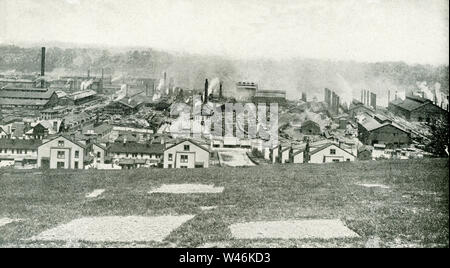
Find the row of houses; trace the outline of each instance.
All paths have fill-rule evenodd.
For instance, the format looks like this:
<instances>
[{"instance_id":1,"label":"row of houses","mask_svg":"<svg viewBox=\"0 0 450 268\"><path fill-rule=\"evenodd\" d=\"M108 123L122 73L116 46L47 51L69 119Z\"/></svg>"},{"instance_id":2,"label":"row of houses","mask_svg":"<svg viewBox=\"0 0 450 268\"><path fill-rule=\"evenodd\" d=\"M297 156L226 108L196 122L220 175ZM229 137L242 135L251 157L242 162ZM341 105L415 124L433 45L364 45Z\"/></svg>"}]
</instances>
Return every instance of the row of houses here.
<instances>
[{"instance_id":1,"label":"row of houses","mask_svg":"<svg viewBox=\"0 0 450 268\"><path fill-rule=\"evenodd\" d=\"M11 165L22 168L67 169L104 168L110 168L119 167L126 169L145 167L184 168L205 168L209 167L210 152L208 148L193 141L187 140L164 144L141 144L132 142L128 142L108 144L102 144L95 142L85 142L76 140L71 136L60 135L48 140L24 140L0 139L0 166Z\"/></svg>"}]
</instances>

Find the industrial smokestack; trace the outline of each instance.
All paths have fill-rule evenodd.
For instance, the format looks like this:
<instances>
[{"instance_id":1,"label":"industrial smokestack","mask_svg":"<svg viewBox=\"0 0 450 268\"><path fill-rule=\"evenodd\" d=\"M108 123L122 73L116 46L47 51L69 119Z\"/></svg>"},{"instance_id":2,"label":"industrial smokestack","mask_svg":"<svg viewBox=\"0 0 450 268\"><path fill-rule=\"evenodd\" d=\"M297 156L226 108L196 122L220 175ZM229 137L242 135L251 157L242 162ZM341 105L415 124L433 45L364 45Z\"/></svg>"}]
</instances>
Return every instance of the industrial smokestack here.
<instances>
[{"instance_id":1,"label":"industrial smokestack","mask_svg":"<svg viewBox=\"0 0 450 268\"><path fill-rule=\"evenodd\" d=\"M366 103L369 107L370 105L370 90L367 90L366 98L367 97Z\"/></svg>"},{"instance_id":2,"label":"industrial smokestack","mask_svg":"<svg viewBox=\"0 0 450 268\"><path fill-rule=\"evenodd\" d=\"M376 108L376 94L371 92L370 95L370 106L372 106L375 110Z\"/></svg>"},{"instance_id":3,"label":"industrial smokestack","mask_svg":"<svg viewBox=\"0 0 450 268\"><path fill-rule=\"evenodd\" d=\"M363 101L363 90L361 90L361 103L365 103Z\"/></svg>"},{"instance_id":4,"label":"industrial smokestack","mask_svg":"<svg viewBox=\"0 0 450 268\"><path fill-rule=\"evenodd\" d=\"M222 98L223 96L223 91L222 93L223 88L223 84L224 83L220 82L219 89L219 98Z\"/></svg>"},{"instance_id":5,"label":"industrial smokestack","mask_svg":"<svg viewBox=\"0 0 450 268\"><path fill-rule=\"evenodd\" d=\"M335 110L336 108L336 114L339 114L340 100L340 98L337 94L336 97L336 105Z\"/></svg>"},{"instance_id":6,"label":"industrial smokestack","mask_svg":"<svg viewBox=\"0 0 450 268\"><path fill-rule=\"evenodd\" d=\"M204 103L207 103L208 99L208 88L209 86L208 79L205 79L205 84L204 99Z\"/></svg>"},{"instance_id":7,"label":"industrial smokestack","mask_svg":"<svg viewBox=\"0 0 450 268\"><path fill-rule=\"evenodd\" d=\"M390 90L388 90L388 106L390 102Z\"/></svg>"},{"instance_id":8,"label":"industrial smokestack","mask_svg":"<svg viewBox=\"0 0 450 268\"><path fill-rule=\"evenodd\" d=\"M45 73L45 60L46 48L44 47L42 47L41 54L41 88L44 88L45 83L44 79Z\"/></svg>"},{"instance_id":9,"label":"industrial smokestack","mask_svg":"<svg viewBox=\"0 0 450 268\"><path fill-rule=\"evenodd\" d=\"M307 102L307 96L306 92L302 92L302 101Z\"/></svg>"},{"instance_id":10,"label":"industrial smokestack","mask_svg":"<svg viewBox=\"0 0 450 268\"><path fill-rule=\"evenodd\" d=\"M87 77L89 80L90 76L90 69L88 69L87 72Z\"/></svg>"}]
</instances>

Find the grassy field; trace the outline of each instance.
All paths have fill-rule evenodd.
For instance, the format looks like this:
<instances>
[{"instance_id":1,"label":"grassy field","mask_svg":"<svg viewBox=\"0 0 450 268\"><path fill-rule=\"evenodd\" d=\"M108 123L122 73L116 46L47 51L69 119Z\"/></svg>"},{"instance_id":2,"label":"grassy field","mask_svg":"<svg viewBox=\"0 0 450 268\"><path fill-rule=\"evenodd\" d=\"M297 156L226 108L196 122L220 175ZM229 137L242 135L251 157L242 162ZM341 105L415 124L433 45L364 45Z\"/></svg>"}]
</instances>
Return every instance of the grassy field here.
<instances>
[{"instance_id":1,"label":"grassy field","mask_svg":"<svg viewBox=\"0 0 450 268\"><path fill-rule=\"evenodd\" d=\"M205 244L222 247L368 247L372 246L389 247L449 247L449 182L448 159L425 159L421 160L410 160L321 164L276 165L241 168L219 168L184 170L143 169L124 171L40 171L0 170L0 218L7 217L23 220L0 227L0 247L196 247ZM171 233L163 243L99 243L77 242L31 242L26 239L43 231L78 218L91 216L166 215L176 215L195 214L196 216ZM273 239L251 240L236 240L232 238L228 226L234 223L263 220L281 220L286 219L340 219L362 238L322 240L285 240ZM153 187L169 183L202 183L225 187L223 194L190 194L186 195L158 194L148 195L148 191ZM87 193L103 187L107 191L99 198L89 200L84 197ZM361 187L359 183L376 183L386 185L390 189ZM200 206L219 206L212 211L201 211Z\"/></svg>"}]
</instances>

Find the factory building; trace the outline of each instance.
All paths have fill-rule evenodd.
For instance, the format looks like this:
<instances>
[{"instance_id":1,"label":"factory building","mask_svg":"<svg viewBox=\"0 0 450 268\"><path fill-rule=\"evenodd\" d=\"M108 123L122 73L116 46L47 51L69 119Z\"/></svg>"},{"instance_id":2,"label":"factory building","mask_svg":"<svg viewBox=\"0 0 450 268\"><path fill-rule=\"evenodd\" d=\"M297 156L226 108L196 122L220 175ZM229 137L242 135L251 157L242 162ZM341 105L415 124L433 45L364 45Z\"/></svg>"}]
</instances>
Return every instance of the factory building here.
<instances>
[{"instance_id":1,"label":"factory building","mask_svg":"<svg viewBox=\"0 0 450 268\"><path fill-rule=\"evenodd\" d=\"M389 103L388 109L396 115L403 117L408 120L418 122L432 122L437 119L441 117L448 118L448 111L436 105L430 100L423 98L415 96L406 96L406 100L397 99Z\"/></svg>"},{"instance_id":2,"label":"factory building","mask_svg":"<svg viewBox=\"0 0 450 268\"><path fill-rule=\"evenodd\" d=\"M0 108L12 108L19 107L23 108L40 109L44 109L55 106L58 102L58 98L56 93L54 90L45 88L9 88L5 87L0 90Z\"/></svg>"},{"instance_id":3,"label":"factory building","mask_svg":"<svg viewBox=\"0 0 450 268\"><path fill-rule=\"evenodd\" d=\"M251 101L254 96L255 98L256 93L258 90L258 84L257 84L253 82L238 82L236 85L236 95L234 96L237 101L241 101L243 102L247 101Z\"/></svg>"},{"instance_id":4,"label":"factory building","mask_svg":"<svg viewBox=\"0 0 450 268\"><path fill-rule=\"evenodd\" d=\"M369 114L374 114L375 111L371 108L369 106L363 105L365 104L356 100L353 100L349 107L348 112L351 118L355 118L355 116L362 114L368 113Z\"/></svg>"},{"instance_id":5,"label":"factory building","mask_svg":"<svg viewBox=\"0 0 450 268\"><path fill-rule=\"evenodd\" d=\"M358 137L361 142L366 145L384 144L388 148L396 148L406 146L411 144L411 137L410 133L405 129L399 125L387 118L381 115L376 115L364 114L360 121L358 123Z\"/></svg>"},{"instance_id":6,"label":"factory building","mask_svg":"<svg viewBox=\"0 0 450 268\"><path fill-rule=\"evenodd\" d=\"M286 93L285 91L275 90L258 90L253 98L253 102L258 103L264 103L268 104L273 103L283 104L286 103Z\"/></svg>"},{"instance_id":7,"label":"factory building","mask_svg":"<svg viewBox=\"0 0 450 268\"><path fill-rule=\"evenodd\" d=\"M59 104L63 106L68 105L80 105L95 100L97 95L96 91L92 90L86 90L82 91L78 91L67 95L59 99Z\"/></svg>"}]
</instances>

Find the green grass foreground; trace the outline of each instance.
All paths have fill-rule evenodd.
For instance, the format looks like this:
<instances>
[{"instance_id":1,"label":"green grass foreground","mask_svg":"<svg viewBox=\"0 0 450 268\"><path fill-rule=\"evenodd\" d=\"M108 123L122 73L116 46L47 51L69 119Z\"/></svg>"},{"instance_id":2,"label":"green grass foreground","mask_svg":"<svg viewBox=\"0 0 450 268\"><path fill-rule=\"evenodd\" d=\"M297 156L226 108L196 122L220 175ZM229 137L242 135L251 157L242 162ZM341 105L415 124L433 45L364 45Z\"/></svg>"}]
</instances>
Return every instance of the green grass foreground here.
<instances>
[{"instance_id":1,"label":"green grass foreground","mask_svg":"<svg viewBox=\"0 0 450 268\"><path fill-rule=\"evenodd\" d=\"M122 171L104 171L88 170L84 171L0 170L0 216L24 220L0 227L0 247L196 247L206 243L223 247L437 247L449 247L449 178L448 159L411 160L355 162L351 163L273 165L244 168L219 168L184 170L143 169ZM24 240L43 231L78 218L95 216L164 215L174 215L195 213L195 217L170 234L164 243L120 243L56 242L32 242ZM268 221L290 219L333 219L339 218L352 230L362 237L357 239L309 240L282 240L274 239L252 240L236 240L232 238L228 226L234 223L263 220ZM184 195L147 193L152 187L172 183L193 183L212 184L225 187L223 194L192 194ZM85 198L86 193L103 187L107 191L98 198L90 200ZM376 183L386 185L391 189L361 187L356 183ZM199 206L219 206L212 211L202 211Z\"/></svg>"}]
</instances>

